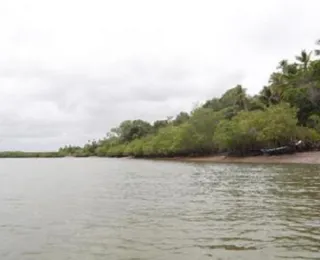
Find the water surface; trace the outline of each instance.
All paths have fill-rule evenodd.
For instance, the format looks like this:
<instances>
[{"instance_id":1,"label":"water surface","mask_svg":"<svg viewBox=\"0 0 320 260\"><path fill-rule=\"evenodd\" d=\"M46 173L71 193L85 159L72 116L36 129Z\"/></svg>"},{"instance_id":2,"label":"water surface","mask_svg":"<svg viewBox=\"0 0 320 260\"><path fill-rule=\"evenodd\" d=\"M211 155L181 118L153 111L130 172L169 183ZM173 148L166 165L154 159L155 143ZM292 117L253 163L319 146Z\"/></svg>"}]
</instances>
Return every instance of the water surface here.
<instances>
[{"instance_id":1,"label":"water surface","mask_svg":"<svg viewBox=\"0 0 320 260\"><path fill-rule=\"evenodd\" d=\"M120 159L100 159L96 158L80 159L66 158L62 159L0 159L0 260L43 260L150 259L192 260L197 259L242 259L246 260L279 259L320 259L320 166L286 165L234 165L167 162Z\"/></svg>"}]
</instances>

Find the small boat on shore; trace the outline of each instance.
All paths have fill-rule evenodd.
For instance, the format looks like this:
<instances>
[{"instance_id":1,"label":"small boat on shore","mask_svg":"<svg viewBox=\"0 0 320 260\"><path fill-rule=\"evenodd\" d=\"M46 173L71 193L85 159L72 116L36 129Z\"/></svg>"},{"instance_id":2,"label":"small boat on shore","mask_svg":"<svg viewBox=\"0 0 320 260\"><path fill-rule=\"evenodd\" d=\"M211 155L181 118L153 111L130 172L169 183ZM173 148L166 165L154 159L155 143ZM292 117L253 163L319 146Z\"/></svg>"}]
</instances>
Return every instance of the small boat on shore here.
<instances>
[{"instance_id":1,"label":"small boat on shore","mask_svg":"<svg viewBox=\"0 0 320 260\"><path fill-rule=\"evenodd\" d=\"M265 155L276 155L291 154L295 152L295 151L292 147L288 146L284 146L280 147L267 149L261 149L261 152Z\"/></svg>"}]
</instances>

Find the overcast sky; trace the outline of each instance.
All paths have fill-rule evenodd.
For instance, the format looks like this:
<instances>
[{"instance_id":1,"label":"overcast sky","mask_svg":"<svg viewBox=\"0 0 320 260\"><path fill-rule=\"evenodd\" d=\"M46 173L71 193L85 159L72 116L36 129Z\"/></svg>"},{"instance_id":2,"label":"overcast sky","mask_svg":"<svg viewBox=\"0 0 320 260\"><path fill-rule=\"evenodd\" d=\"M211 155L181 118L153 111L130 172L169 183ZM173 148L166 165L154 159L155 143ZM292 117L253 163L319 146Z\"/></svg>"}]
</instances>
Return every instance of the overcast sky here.
<instances>
[{"instance_id":1,"label":"overcast sky","mask_svg":"<svg viewBox=\"0 0 320 260\"><path fill-rule=\"evenodd\" d=\"M122 120L139 118L152 121L176 114L180 111L190 111L195 104L221 94L227 89L239 83L244 85L250 93L257 93L267 81L269 76L282 58L291 58L303 48L315 49L314 41L320 37L319 17L320 1L272 0L227 0L219 1L207 0L81 0L0 0L0 150L51 150L65 144L82 144L89 139L101 137L112 127L118 125Z\"/></svg>"}]
</instances>

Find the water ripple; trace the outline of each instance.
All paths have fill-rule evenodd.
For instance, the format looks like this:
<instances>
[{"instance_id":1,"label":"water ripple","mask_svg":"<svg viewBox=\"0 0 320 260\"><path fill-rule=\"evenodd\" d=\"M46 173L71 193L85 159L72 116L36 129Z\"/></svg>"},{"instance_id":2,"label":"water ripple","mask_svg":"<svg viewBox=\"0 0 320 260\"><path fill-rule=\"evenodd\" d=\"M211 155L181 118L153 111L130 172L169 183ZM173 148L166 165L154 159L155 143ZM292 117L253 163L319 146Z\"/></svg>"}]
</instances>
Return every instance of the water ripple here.
<instances>
[{"instance_id":1,"label":"water ripple","mask_svg":"<svg viewBox=\"0 0 320 260\"><path fill-rule=\"evenodd\" d=\"M320 259L320 191L320 168L316 166L274 166L205 164L116 159L70 159L48 160L35 160L0 160L0 258L6 260L24 259L28 260L57 259L61 260L122 259L172 259L176 260L201 259L242 259L247 260L266 259Z\"/></svg>"}]
</instances>

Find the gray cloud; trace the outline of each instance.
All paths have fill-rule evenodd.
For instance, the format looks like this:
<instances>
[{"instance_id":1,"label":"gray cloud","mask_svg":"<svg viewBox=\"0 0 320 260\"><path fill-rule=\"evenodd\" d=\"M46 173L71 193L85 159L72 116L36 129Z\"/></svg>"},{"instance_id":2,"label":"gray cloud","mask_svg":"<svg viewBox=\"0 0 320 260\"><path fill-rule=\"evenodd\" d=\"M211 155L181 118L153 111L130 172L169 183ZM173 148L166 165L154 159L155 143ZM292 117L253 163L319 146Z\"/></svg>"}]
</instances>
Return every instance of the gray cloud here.
<instances>
[{"instance_id":1,"label":"gray cloud","mask_svg":"<svg viewBox=\"0 0 320 260\"><path fill-rule=\"evenodd\" d=\"M44 67L31 67L1 68L0 79L12 79L26 88L18 87L16 91L7 88L6 97L11 96L9 101L2 101L12 107L1 110L0 119L1 126L0 135L2 139L32 140L37 144L44 139L52 139L61 137L60 146L66 141L65 137L69 136L71 142L77 143L84 142L88 139L101 137L112 127L119 124L122 120L140 118L147 120L152 120L175 114L181 110L190 110L194 102L222 93L226 88L242 80L242 73L220 73L216 77L214 73L209 77L188 67L167 67L157 62L141 64L137 61L125 63L119 67L126 68L118 75L108 74L108 67L105 73L97 76L84 73L77 73L66 71L51 70ZM29 147L24 143L24 149ZM21 94L18 90L23 90Z\"/></svg>"}]
</instances>

